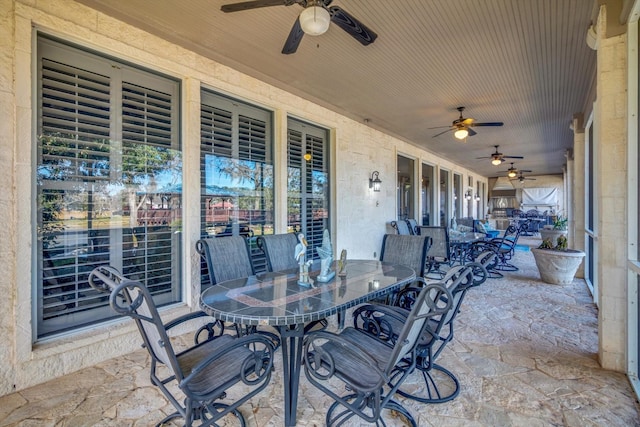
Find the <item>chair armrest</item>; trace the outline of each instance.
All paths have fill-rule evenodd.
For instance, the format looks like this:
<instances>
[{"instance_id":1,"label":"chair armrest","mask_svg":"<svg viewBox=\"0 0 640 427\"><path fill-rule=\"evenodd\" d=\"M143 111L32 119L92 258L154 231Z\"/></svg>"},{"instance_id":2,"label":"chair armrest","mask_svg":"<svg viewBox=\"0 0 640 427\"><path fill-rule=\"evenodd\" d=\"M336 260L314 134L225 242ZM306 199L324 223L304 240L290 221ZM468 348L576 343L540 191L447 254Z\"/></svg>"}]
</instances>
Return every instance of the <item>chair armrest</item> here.
<instances>
[{"instance_id":1,"label":"chair armrest","mask_svg":"<svg viewBox=\"0 0 640 427\"><path fill-rule=\"evenodd\" d=\"M211 317L203 311L199 311L197 312L192 312L178 317L164 324L165 329L168 330L172 328L188 321L202 317Z\"/></svg>"}]
</instances>

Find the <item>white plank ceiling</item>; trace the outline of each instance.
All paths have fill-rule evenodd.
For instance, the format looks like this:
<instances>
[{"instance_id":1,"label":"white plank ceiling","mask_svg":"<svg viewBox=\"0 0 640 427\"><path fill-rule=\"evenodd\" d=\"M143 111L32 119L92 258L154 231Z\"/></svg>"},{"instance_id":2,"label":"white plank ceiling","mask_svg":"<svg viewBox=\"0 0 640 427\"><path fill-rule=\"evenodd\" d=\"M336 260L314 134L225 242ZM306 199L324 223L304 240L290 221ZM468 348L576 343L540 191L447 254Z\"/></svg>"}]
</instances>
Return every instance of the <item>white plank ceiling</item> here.
<instances>
[{"instance_id":1,"label":"white plank ceiling","mask_svg":"<svg viewBox=\"0 0 640 427\"><path fill-rule=\"evenodd\" d=\"M377 33L377 41L364 47L334 23L324 35L313 37L305 35L295 55L282 55L281 49L302 7L296 5L267 7L231 13L220 12L221 5L239 2L231 0L79 0L84 4L251 75L349 116L465 166L483 176L503 176L510 165L492 166L490 161L475 158L490 155L498 143L504 155L524 156L524 160L515 160L515 167L533 170L532 175L561 173L565 151L572 146L573 135L568 126L574 114L585 110L596 67L596 53L586 45L585 38L594 8L593 0L335 0L331 4L341 7ZM457 106L466 106L465 116L480 122L503 121L504 127L475 127L476 135L468 138L466 143L455 140L451 132L433 138L440 131L428 128L449 125L458 117Z\"/></svg>"}]
</instances>

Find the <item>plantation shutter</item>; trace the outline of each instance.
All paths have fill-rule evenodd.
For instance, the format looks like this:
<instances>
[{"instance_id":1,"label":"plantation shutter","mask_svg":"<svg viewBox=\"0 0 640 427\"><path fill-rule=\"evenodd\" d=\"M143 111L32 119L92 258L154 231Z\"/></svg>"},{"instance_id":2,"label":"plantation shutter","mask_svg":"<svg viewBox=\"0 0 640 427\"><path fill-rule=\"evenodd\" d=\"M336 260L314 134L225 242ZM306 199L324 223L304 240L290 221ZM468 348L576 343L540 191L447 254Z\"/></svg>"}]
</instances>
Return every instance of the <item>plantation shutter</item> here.
<instances>
[{"instance_id":1,"label":"plantation shutter","mask_svg":"<svg viewBox=\"0 0 640 427\"><path fill-rule=\"evenodd\" d=\"M287 155L289 180L288 187L288 227L304 232L309 245L308 255L314 259L318 258L316 247L321 246L324 229L329 229L329 196L328 145L327 130L295 120L290 119L288 123L288 132Z\"/></svg>"},{"instance_id":2,"label":"plantation shutter","mask_svg":"<svg viewBox=\"0 0 640 427\"><path fill-rule=\"evenodd\" d=\"M162 172L158 167L148 167L154 158L162 155L180 166L178 115L178 83L159 76L121 64L114 66L114 61L41 37L38 42L39 81L37 181L38 195L38 234L37 333L39 337L114 317L105 294L96 292L88 285L87 276L97 265L112 264L128 276L146 283L158 305L178 301L180 297L179 276L179 241L171 232L168 222L181 214L175 208L172 215L164 215L163 226L150 226L146 205L133 220L138 225L134 227L123 226L121 200L114 196L113 189L129 188L130 194L141 194L141 187ZM159 199L147 189L137 198ZM181 194L174 194L173 199L179 199ZM114 211L121 212L119 216L112 216Z\"/></svg>"}]
</instances>

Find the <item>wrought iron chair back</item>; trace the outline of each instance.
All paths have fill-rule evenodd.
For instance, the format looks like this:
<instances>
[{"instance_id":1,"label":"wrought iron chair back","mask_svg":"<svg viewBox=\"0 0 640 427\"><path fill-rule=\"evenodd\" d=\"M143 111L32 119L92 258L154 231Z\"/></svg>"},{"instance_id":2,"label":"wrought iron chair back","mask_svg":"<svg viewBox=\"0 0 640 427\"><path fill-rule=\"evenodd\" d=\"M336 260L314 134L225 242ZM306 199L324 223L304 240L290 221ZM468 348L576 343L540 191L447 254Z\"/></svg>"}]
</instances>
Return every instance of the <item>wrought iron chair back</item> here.
<instances>
[{"instance_id":1,"label":"wrought iron chair back","mask_svg":"<svg viewBox=\"0 0 640 427\"><path fill-rule=\"evenodd\" d=\"M168 416L157 425L161 425L171 419L180 417L184 418L186 426L191 426L194 421L199 420L202 426L217 425L216 421L232 413L244 425L244 418L237 408L267 386L271 377L274 348L271 339L260 334L239 338L228 335L222 335L207 340L178 353L174 349L166 330L203 315L199 313L193 313L163 324L149 290L142 283L124 277L113 267L103 266L95 269L89 275L89 284L96 290L110 294L109 301L112 309L120 315L133 318L151 358L150 380L175 407L176 412ZM231 404L223 404L216 401L225 396L226 389L240 382L250 386L251 390ZM184 405L179 402L180 397L173 394L167 385L175 381L184 394ZM159 365L164 365L165 369L159 370Z\"/></svg>"},{"instance_id":2,"label":"wrought iron chair back","mask_svg":"<svg viewBox=\"0 0 640 427\"><path fill-rule=\"evenodd\" d=\"M267 261L268 270L272 272L298 268L298 264L294 257L294 251L298 241L297 237L295 233L287 233L285 234L280 234L264 235L258 236L256 241L258 246L265 254Z\"/></svg>"},{"instance_id":3,"label":"wrought iron chair back","mask_svg":"<svg viewBox=\"0 0 640 427\"><path fill-rule=\"evenodd\" d=\"M416 350L416 367L420 373L424 383L422 387L407 390L399 387L397 391L400 395L425 403L439 403L451 400L459 394L460 386L459 382L453 373L434 362L448 343L453 339L454 321L459 311L467 291L471 288L480 285L486 278L486 274L477 274L478 269L487 273L480 264L470 263L463 266L457 266L450 269L440 283L447 289L447 297L450 308L440 315L432 317L421 334ZM394 343L401 338L398 331L405 327L401 319L413 308L422 289L418 287L413 286L403 289L399 294L397 300L398 306L382 308L378 305L370 304L358 307L354 312L354 326L383 340ZM401 376L414 369L412 360L404 360L397 364L392 377ZM395 309L394 316L388 314Z\"/></svg>"},{"instance_id":4,"label":"wrought iron chair back","mask_svg":"<svg viewBox=\"0 0 640 427\"><path fill-rule=\"evenodd\" d=\"M441 316L451 308L452 297L444 286L438 283L426 285L423 278L418 279L425 285L418 295L411 311L400 316L394 307L379 305L383 309L388 309L385 313L404 323L395 342L384 341L364 330L353 328L346 328L337 335L325 331L315 332L307 336L303 350L305 374L310 383L335 400L328 411L326 418L326 426L341 425L354 416L358 416L368 422L378 424L382 416L382 410L386 408L403 415L411 426L418 426L411 414L399 403L392 399L398 389L413 370L409 366L404 370L397 370L397 363L416 365L416 347L423 332L431 318ZM333 384L332 378L342 381L349 391L345 394L338 391Z\"/></svg>"}]
</instances>

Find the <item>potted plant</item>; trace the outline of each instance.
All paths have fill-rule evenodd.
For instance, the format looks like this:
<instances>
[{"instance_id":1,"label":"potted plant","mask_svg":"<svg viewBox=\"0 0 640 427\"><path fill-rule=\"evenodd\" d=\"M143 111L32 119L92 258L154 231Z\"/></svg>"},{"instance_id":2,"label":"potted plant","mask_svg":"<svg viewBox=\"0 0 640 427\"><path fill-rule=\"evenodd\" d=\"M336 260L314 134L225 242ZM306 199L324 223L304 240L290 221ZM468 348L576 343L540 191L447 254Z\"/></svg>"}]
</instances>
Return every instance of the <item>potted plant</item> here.
<instances>
[{"instance_id":1,"label":"potted plant","mask_svg":"<svg viewBox=\"0 0 640 427\"><path fill-rule=\"evenodd\" d=\"M579 267L585 255L583 251L571 249L567 249L567 237L561 234L556 241L555 247L550 239L545 239L539 247L532 250L541 278L544 282L554 284L568 284L572 282Z\"/></svg>"},{"instance_id":2,"label":"potted plant","mask_svg":"<svg viewBox=\"0 0 640 427\"><path fill-rule=\"evenodd\" d=\"M566 237L567 233L568 219L561 215L554 217L553 225L546 225L541 229L539 230L541 235L542 240L549 240L552 242L556 242L559 237L562 236Z\"/></svg>"}]
</instances>

